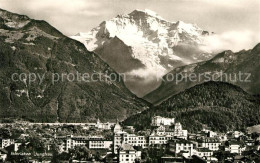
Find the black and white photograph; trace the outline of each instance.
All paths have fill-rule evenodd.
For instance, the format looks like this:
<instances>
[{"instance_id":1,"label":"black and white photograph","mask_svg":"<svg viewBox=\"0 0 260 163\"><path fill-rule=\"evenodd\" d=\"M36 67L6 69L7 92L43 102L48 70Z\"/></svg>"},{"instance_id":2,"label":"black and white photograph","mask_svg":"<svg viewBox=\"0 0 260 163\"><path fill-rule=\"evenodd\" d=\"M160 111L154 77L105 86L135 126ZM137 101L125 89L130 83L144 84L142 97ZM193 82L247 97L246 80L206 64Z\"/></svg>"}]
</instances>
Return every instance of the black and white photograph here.
<instances>
[{"instance_id":1,"label":"black and white photograph","mask_svg":"<svg viewBox=\"0 0 260 163\"><path fill-rule=\"evenodd\" d=\"M0 162L7 163L260 163L260 0L254 0L0 0Z\"/></svg>"}]
</instances>

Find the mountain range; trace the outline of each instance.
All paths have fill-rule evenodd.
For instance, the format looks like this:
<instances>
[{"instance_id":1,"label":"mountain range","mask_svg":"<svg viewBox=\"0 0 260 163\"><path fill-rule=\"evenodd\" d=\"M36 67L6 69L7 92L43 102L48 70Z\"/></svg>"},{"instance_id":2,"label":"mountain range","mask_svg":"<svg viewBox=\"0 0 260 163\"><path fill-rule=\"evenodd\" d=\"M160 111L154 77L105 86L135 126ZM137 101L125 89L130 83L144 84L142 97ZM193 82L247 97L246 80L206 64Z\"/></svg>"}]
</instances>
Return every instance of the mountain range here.
<instances>
[{"instance_id":1,"label":"mountain range","mask_svg":"<svg viewBox=\"0 0 260 163\"><path fill-rule=\"evenodd\" d=\"M116 72L106 63L101 59L95 53L87 51L83 44L67 37L46 22L41 20L35 20L23 15L16 14L0 9L0 109L0 118L21 118L35 122L88 122L95 121L98 117L103 121L114 121L118 117L121 121L130 115L135 114L147 108L149 104L143 100L138 98L128 90ZM64 74L76 74L77 72L91 74L99 72L102 73L101 79L110 78L109 74L116 74L116 80L108 80L92 82L87 82L75 80L71 81L69 80L53 82L52 77L53 73ZM42 83L36 82L29 83L28 78L24 75L33 73L42 75L46 76ZM20 74L24 74L22 80L14 81L11 76L15 73Z\"/></svg>"},{"instance_id":2,"label":"mountain range","mask_svg":"<svg viewBox=\"0 0 260 163\"><path fill-rule=\"evenodd\" d=\"M240 129L260 123L259 111L260 107L259 97L251 94L259 94L259 74L260 44L256 45L253 49L234 52L227 50L216 55L212 52L203 51L203 38L212 34L192 24L187 24L180 21L170 23L149 10L144 11L136 10L126 15L119 15L109 21L105 21L88 33L81 33L72 39L66 36L43 20L35 20L23 15L16 14L0 9L0 118L24 119L34 122L92 122L99 118L102 121L115 121L115 119L124 120L124 124L133 125L138 129L149 128L151 116L158 115L175 118L191 131L196 131L207 125L217 131L223 131ZM178 83L166 79L168 75L185 74L183 75L215 73L218 80L225 75L221 73L236 74L241 73L250 73L250 82L205 82L205 78L193 82L185 80ZM53 82L53 74L71 74L77 76L78 73L82 74L86 73L90 75L99 73L102 80L84 81L64 79ZM44 80L31 82L28 77L29 74L44 75ZM14 81L12 74L23 74L23 79ZM125 81L120 74L128 74ZM142 99L136 96L147 95ZM162 80L158 81L157 78L163 76Z\"/></svg>"},{"instance_id":3,"label":"mountain range","mask_svg":"<svg viewBox=\"0 0 260 163\"><path fill-rule=\"evenodd\" d=\"M94 28L88 33L79 33L71 38L75 39L83 43L89 51L93 51L97 54L117 72L126 74L125 84L130 90L138 96L141 97L158 87L160 83L158 79L176 67L193 63L206 60L212 57L212 52L205 51L201 46L203 46L203 38L211 33L200 28L195 24L188 24L181 21L171 22L164 19L154 12L149 10L135 10L129 14L119 15L107 21L102 22L98 27Z\"/></svg>"}]
</instances>

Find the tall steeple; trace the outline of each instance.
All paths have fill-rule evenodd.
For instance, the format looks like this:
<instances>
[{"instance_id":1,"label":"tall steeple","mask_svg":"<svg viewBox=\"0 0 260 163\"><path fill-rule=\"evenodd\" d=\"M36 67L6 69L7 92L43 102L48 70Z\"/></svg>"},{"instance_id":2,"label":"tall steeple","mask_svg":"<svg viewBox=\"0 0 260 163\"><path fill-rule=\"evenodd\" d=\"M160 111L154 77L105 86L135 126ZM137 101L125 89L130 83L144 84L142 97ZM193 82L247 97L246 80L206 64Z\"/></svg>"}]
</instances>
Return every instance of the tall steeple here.
<instances>
[{"instance_id":1,"label":"tall steeple","mask_svg":"<svg viewBox=\"0 0 260 163\"><path fill-rule=\"evenodd\" d=\"M116 133L123 130L122 129L122 128L120 124L119 125L119 121L117 117L115 128L114 126L114 133Z\"/></svg>"}]
</instances>

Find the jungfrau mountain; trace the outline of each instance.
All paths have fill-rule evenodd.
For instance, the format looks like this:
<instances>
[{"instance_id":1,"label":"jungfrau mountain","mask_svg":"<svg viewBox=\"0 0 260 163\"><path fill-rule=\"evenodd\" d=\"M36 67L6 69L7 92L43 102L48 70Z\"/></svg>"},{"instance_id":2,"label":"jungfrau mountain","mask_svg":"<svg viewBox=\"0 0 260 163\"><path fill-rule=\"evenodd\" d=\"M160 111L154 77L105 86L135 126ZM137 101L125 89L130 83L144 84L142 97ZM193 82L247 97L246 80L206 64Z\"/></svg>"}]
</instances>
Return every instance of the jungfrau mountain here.
<instances>
[{"instance_id":1,"label":"jungfrau mountain","mask_svg":"<svg viewBox=\"0 0 260 163\"><path fill-rule=\"evenodd\" d=\"M148 10L143 11L139 10L134 10L133 12L123 15L119 15L107 21L102 22L99 26L86 33L80 33L71 37L84 43L87 49L96 53L118 73L126 73L127 77L125 83L130 90L139 96L142 96L154 89L159 85L160 81L158 82L157 80L171 70L179 66L185 65L206 60L212 57L212 53L201 49L200 47L203 43L203 38L209 34L209 32L205 31L194 24L188 24L181 21L173 22L168 21L162 18L152 11Z\"/></svg>"}]
</instances>

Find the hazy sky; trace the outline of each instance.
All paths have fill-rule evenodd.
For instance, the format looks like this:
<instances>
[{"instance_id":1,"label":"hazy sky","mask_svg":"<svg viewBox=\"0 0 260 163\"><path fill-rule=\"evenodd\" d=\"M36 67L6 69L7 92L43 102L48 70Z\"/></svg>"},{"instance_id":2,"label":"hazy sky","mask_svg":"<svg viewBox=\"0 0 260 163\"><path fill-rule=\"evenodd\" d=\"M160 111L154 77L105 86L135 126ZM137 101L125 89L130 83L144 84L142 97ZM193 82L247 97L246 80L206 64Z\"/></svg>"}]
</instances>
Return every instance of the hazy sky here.
<instances>
[{"instance_id":1,"label":"hazy sky","mask_svg":"<svg viewBox=\"0 0 260 163\"><path fill-rule=\"evenodd\" d=\"M149 9L154 11L167 20L172 21L181 20L188 23L194 23L205 30L212 31L221 34L224 39L223 35L227 34L231 37L241 34L241 37L249 37L242 40L249 40L250 42L248 46L255 43L260 42L260 0L0 0L0 8L15 12L20 14L24 14L35 19L43 19L47 21L52 25L67 35L73 35L79 32L87 32L98 25L104 20L108 20L119 14L127 14L136 9ZM244 49L248 47L240 47Z\"/></svg>"}]
</instances>

